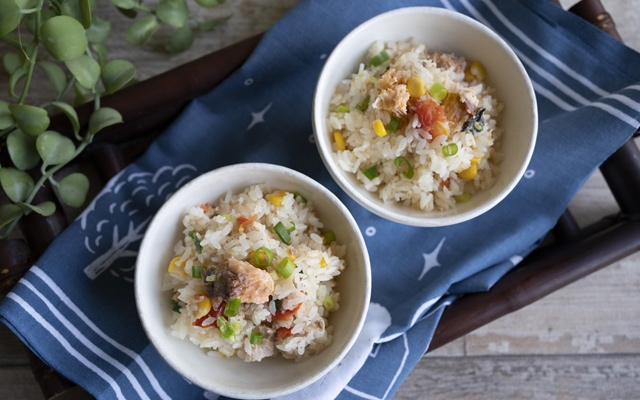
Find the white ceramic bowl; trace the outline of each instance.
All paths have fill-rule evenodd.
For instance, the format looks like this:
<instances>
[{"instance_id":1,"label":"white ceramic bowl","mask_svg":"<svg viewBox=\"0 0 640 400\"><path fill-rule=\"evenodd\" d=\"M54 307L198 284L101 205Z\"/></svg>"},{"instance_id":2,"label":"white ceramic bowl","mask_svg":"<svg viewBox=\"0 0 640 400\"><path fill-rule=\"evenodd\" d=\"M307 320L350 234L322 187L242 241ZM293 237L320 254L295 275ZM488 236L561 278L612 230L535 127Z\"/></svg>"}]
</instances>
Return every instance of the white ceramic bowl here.
<instances>
[{"instance_id":1,"label":"white ceramic bowl","mask_svg":"<svg viewBox=\"0 0 640 400\"><path fill-rule=\"evenodd\" d=\"M348 34L336 47L328 58L320 74L315 91L313 107L313 125L316 144L325 165L335 180L347 194L364 207L382 217L402 224L418 226L440 226L456 224L473 218L487 211L500 202L513 189L524 173L531 157L535 144L537 132L537 106L533 88L526 72L514 53L503 40L492 31L480 23L459 13L440 8L422 7L411 7L394 10L377 16L363 23ZM425 45L429 53L436 51L451 53L483 63L487 72L487 83L496 89L496 95L505 106L498 123L505 130L501 142L504 159L501 164L501 171L493 187L477 194L468 202L459 204L447 211L421 211L393 203L383 203L376 194L366 191L354 175L339 168L332 155L332 141L326 120L329 112L329 102L339 82L350 77L364 59L368 49L375 40L398 41L412 38Z\"/></svg>"},{"instance_id":2,"label":"white ceramic bowl","mask_svg":"<svg viewBox=\"0 0 640 400\"><path fill-rule=\"evenodd\" d=\"M135 297L140 318L146 334L155 348L168 364L190 382L212 392L235 398L269 398L293 392L311 384L337 365L354 343L361 329L368 309L371 287L370 265L366 245L354 219L337 197L311 178L285 167L267 164L239 164L217 169L192 180L176 192L160 209L151 222L144 236L137 259L135 279ZM347 245L346 268L337 279L337 289L341 295L340 309L331 315L329 321L334 328L333 340L330 346L319 354L301 362L285 359L279 356L265 359L258 363L245 362L236 357L226 359L206 356L206 351L186 340L177 339L171 335L171 292L161 290L163 278L173 254L174 244L182 238L182 220L187 208L209 202L213 204L228 191L239 192L251 184L265 183L274 188L290 191L300 191L313 204L326 228L336 231L340 243Z\"/></svg>"}]
</instances>

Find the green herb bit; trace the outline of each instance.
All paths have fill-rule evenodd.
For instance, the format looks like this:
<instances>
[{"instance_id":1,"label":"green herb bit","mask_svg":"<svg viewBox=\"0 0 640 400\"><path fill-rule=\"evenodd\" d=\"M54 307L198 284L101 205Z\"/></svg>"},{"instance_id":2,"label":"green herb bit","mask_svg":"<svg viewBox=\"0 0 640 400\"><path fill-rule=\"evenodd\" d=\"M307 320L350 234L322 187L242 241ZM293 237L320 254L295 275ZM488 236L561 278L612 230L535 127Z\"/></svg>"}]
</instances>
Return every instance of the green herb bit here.
<instances>
[{"instance_id":1,"label":"green herb bit","mask_svg":"<svg viewBox=\"0 0 640 400\"><path fill-rule=\"evenodd\" d=\"M371 167L362 171L365 176L366 177L370 180L372 180L377 177L378 177L377 165L375 165Z\"/></svg>"},{"instance_id":2,"label":"green herb bit","mask_svg":"<svg viewBox=\"0 0 640 400\"><path fill-rule=\"evenodd\" d=\"M474 122L473 125L474 130L478 131L476 132L480 132L484 129L484 125L479 122Z\"/></svg>"},{"instance_id":3,"label":"green herb bit","mask_svg":"<svg viewBox=\"0 0 640 400\"><path fill-rule=\"evenodd\" d=\"M230 325L234 332L235 333L239 332L242 328L242 325L240 321L233 321L235 322L231 322Z\"/></svg>"},{"instance_id":4,"label":"green herb bit","mask_svg":"<svg viewBox=\"0 0 640 400\"><path fill-rule=\"evenodd\" d=\"M433 98L439 102L443 100L448 94L447 90L442 84L438 83L434 83L431 87L429 91Z\"/></svg>"},{"instance_id":5,"label":"green herb bit","mask_svg":"<svg viewBox=\"0 0 640 400\"><path fill-rule=\"evenodd\" d=\"M281 276L286 279L290 277L293 273L295 269L295 264L293 263L289 257L286 257L278 264L277 269Z\"/></svg>"},{"instance_id":6,"label":"green herb bit","mask_svg":"<svg viewBox=\"0 0 640 400\"><path fill-rule=\"evenodd\" d=\"M235 332L233 328L229 323L227 319L220 315L217 319L217 323L220 330L220 334L222 338L227 339L231 339L234 343L235 341Z\"/></svg>"},{"instance_id":7,"label":"green herb bit","mask_svg":"<svg viewBox=\"0 0 640 400\"><path fill-rule=\"evenodd\" d=\"M240 298L236 298L226 303L225 309L223 313L227 316L230 317L236 316L238 313L239 307L241 303Z\"/></svg>"},{"instance_id":8,"label":"green herb bit","mask_svg":"<svg viewBox=\"0 0 640 400\"><path fill-rule=\"evenodd\" d=\"M201 246L201 242L199 238L197 236L194 231L189 231L188 234L189 238L190 236L194 241L194 242L196 249L197 254L202 254L203 247Z\"/></svg>"},{"instance_id":9,"label":"green herb bit","mask_svg":"<svg viewBox=\"0 0 640 400\"><path fill-rule=\"evenodd\" d=\"M252 332L250 338L250 344L254 345L258 345L262 344L263 336L264 335L260 332Z\"/></svg>"},{"instance_id":10,"label":"green herb bit","mask_svg":"<svg viewBox=\"0 0 640 400\"><path fill-rule=\"evenodd\" d=\"M341 105L337 107L336 106L335 112L344 113L346 113L350 111L350 108L347 106Z\"/></svg>"},{"instance_id":11,"label":"green herb bit","mask_svg":"<svg viewBox=\"0 0 640 400\"><path fill-rule=\"evenodd\" d=\"M458 151L458 147L454 142L443 147L442 150L444 156L447 157L455 155Z\"/></svg>"},{"instance_id":12,"label":"green herb bit","mask_svg":"<svg viewBox=\"0 0 640 400\"><path fill-rule=\"evenodd\" d=\"M223 214L222 216L230 222L232 221L232 219L231 214Z\"/></svg>"},{"instance_id":13,"label":"green herb bit","mask_svg":"<svg viewBox=\"0 0 640 400\"><path fill-rule=\"evenodd\" d=\"M453 196L457 204L458 203L464 203L469 201L471 197L470 194L464 193L460 195L455 195Z\"/></svg>"},{"instance_id":14,"label":"green herb bit","mask_svg":"<svg viewBox=\"0 0 640 400\"><path fill-rule=\"evenodd\" d=\"M414 175L414 171L412 165L405 158L400 156L400 157L395 158L394 163L403 176L408 179L412 179ZM406 167L406 172L404 172L402 166L401 168L401 164L404 164Z\"/></svg>"},{"instance_id":15,"label":"green herb bit","mask_svg":"<svg viewBox=\"0 0 640 400\"><path fill-rule=\"evenodd\" d=\"M393 133L396 133L401 123L397 118L393 117L392 117L386 128L389 131Z\"/></svg>"},{"instance_id":16,"label":"green herb bit","mask_svg":"<svg viewBox=\"0 0 640 400\"><path fill-rule=\"evenodd\" d=\"M369 60L373 66L378 66L389 60L390 58L386 51L387 50L383 50L378 54Z\"/></svg>"},{"instance_id":17,"label":"green herb bit","mask_svg":"<svg viewBox=\"0 0 640 400\"><path fill-rule=\"evenodd\" d=\"M192 277L195 278L201 278L201 271L207 268L204 266L192 266Z\"/></svg>"},{"instance_id":18,"label":"green herb bit","mask_svg":"<svg viewBox=\"0 0 640 400\"><path fill-rule=\"evenodd\" d=\"M367 109L369 104L370 99L370 95L367 95L364 99L361 105L356 106L357 109L364 113Z\"/></svg>"},{"instance_id":19,"label":"green herb bit","mask_svg":"<svg viewBox=\"0 0 640 400\"><path fill-rule=\"evenodd\" d=\"M172 311L177 313L181 314L180 308L181 308L179 303L175 300L172 299L171 301L172 303Z\"/></svg>"},{"instance_id":20,"label":"green herb bit","mask_svg":"<svg viewBox=\"0 0 640 400\"><path fill-rule=\"evenodd\" d=\"M330 310L334 309L335 305L333 298L329 295L328 295L324 297L323 302L323 307L328 310Z\"/></svg>"},{"instance_id":21,"label":"green herb bit","mask_svg":"<svg viewBox=\"0 0 640 400\"><path fill-rule=\"evenodd\" d=\"M268 248L264 247L260 247L259 249L255 251L254 258L257 265L263 267L267 266L271 264L273 260L273 253Z\"/></svg>"},{"instance_id":22,"label":"green herb bit","mask_svg":"<svg viewBox=\"0 0 640 400\"><path fill-rule=\"evenodd\" d=\"M282 301L281 299L278 299L274 300L274 302L276 310L280 310L282 306Z\"/></svg>"},{"instance_id":23,"label":"green herb bit","mask_svg":"<svg viewBox=\"0 0 640 400\"><path fill-rule=\"evenodd\" d=\"M336 241L336 236L334 232L332 231L327 231L323 236L323 244L326 245L327 245L335 241Z\"/></svg>"},{"instance_id":24,"label":"green herb bit","mask_svg":"<svg viewBox=\"0 0 640 400\"><path fill-rule=\"evenodd\" d=\"M219 278L219 276L215 274L210 274L205 277L205 281L208 282L216 282Z\"/></svg>"},{"instance_id":25,"label":"green herb bit","mask_svg":"<svg viewBox=\"0 0 640 400\"><path fill-rule=\"evenodd\" d=\"M291 242L291 237L290 239L289 231L285 228L283 223L282 222L278 222L274 227L275 232L283 243L288 244Z\"/></svg>"},{"instance_id":26,"label":"green herb bit","mask_svg":"<svg viewBox=\"0 0 640 400\"><path fill-rule=\"evenodd\" d=\"M292 226L292 227L287 230L290 233L294 231L296 227L295 226L294 222L291 222Z\"/></svg>"},{"instance_id":27,"label":"green herb bit","mask_svg":"<svg viewBox=\"0 0 640 400\"><path fill-rule=\"evenodd\" d=\"M303 203L307 203L307 199L301 194L299 192L295 191L294 194L294 198L298 198L299 197L302 201Z\"/></svg>"}]
</instances>

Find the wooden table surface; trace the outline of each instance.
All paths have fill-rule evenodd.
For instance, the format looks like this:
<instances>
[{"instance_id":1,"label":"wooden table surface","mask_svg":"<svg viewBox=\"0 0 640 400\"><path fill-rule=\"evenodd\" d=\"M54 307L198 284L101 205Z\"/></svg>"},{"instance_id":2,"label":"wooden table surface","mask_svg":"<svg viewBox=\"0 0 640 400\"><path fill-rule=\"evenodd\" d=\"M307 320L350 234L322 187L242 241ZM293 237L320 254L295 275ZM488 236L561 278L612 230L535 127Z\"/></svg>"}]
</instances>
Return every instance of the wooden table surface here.
<instances>
[{"instance_id":1,"label":"wooden table surface","mask_svg":"<svg viewBox=\"0 0 640 400\"><path fill-rule=\"evenodd\" d=\"M494 322L424 357L396 394L395 399L640 399L640 253L636 253L519 311ZM265 31L295 4L297 0L234 0L216 9L205 12L209 16L222 16L232 12L233 18L214 32L200 34L189 51L176 57L162 54L162 39L168 38L168 32L161 30L146 46L135 48L125 44L124 33L130 22L118 13L107 0L99 1L99 16L113 22L113 31L107 43L110 48L110 57L128 59L137 66L137 79L142 80L258 33ZM41 400L42 395L33 377L22 345L5 326L0 325L0 399ZM600 174L596 172L571 203L570 208L581 227L618 211L617 206ZM612 15L625 42L634 49L640 50L640 0L602 0ZM48 101L51 88L43 75L36 74L28 98L31 105ZM0 99L6 99L8 77L3 69L0 73ZM85 398L80 390L68 398ZM574 4L576 0L563 0L564 7ZM0 43L0 56L9 48Z\"/></svg>"}]
</instances>

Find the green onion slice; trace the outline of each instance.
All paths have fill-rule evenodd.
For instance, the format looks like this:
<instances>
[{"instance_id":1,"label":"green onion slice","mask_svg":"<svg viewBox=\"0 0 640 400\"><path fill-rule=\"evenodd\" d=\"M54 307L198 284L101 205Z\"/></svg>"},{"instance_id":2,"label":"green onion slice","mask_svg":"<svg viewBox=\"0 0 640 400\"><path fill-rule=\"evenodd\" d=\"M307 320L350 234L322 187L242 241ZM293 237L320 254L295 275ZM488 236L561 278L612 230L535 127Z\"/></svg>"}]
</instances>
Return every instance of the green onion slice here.
<instances>
[{"instance_id":1,"label":"green onion slice","mask_svg":"<svg viewBox=\"0 0 640 400\"><path fill-rule=\"evenodd\" d=\"M337 107L336 106L335 112L344 113L346 113L350 111L350 108L347 106L341 105Z\"/></svg>"},{"instance_id":2,"label":"green onion slice","mask_svg":"<svg viewBox=\"0 0 640 400\"><path fill-rule=\"evenodd\" d=\"M438 83L434 83L431 87L429 91L429 92L433 97L436 101L441 101L447 96L448 92L447 90L442 84Z\"/></svg>"},{"instance_id":3,"label":"green onion slice","mask_svg":"<svg viewBox=\"0 0 640 400\"><path fill-rule=\"evenodd\" d=\"M260 332L252 332L250 338L250 344L254 345L258 345L262 344L263 336L264 335Z\"/></svg>"},{"instance_id":4,"label":"green onion slice","mask_svg":"<svg viewBox=\"0 0 640 400\"><path fill-rule=\"evenodd\" d=\"M394 117L392 117L386 128L389 131L393 133L397 132L398 129L400 125L400 120Z\"/></svg>"},{"instance_id":5,"label":"green onion slice","mask_svg":"<svg viewBox=\"0 0 640 400\"><path fill-rule=\"evenodd\" d=\"M464 193L460 195L455 195L453 196L457 204L458 203L464 203L469 201L471 197L470 194Z\"/></svg>"},{"instance_id":6,"label":"green onion slice","mask_svg":"<svg viewBox=\"0 0 640 400\"><path fill-rule=\"evenodd\" d=\"M294 198L298 198L298 197L304 202L302 203L307 203L307 199L301 194L299 192L295 191L294 194Z\"/></svg>"},{"instance_id":7,"label":"green onion slice","mask_svg":"<svg viewBox=\"0 0 640 400\"><path fill-rule=\"evenodd\" d=\"M257 265L263 267L267 266L271 264L273 260L273 253L268 248L264 247L261 247L255 251L254 258ZM260 256L262 253L262 257Z\"/></svg>"},{"instance_id":8,"label":"green onion slice","mask_svg":"<svg viewBox=\"0 0 640 400\"><path fill-rule=\"evenodd\" d=\"M292 226L292 227L287 230L290 233L294 231L295 230L295 226L294 222L291 222Z\"/></svg>"},{"instance_id":9,"label":"green onion slice","mask_svg":"<svg viewBox=\"0 0 640 400\"><path fill-rule=\"evenodd\" d=\"M332 310L335 306L334 300L333 300L332 296L327 295L327 296L324 297L323 303L323 307L328 310Z\"/></svg>"},{"instance_id":10,"label":"green onion slice","mask_svg":"<svg viewBox=\"0 0 640 400\"><path fill-rule=\"evenodd\" d=\"M336 236L334 232L332 231L328 231L322 236L324 237L323 244L327 245L335 241L336 240Z\"/></svg>"},{"instance_id":11,"label":"green onion slice","mask_svg":"<svg viewBox=\"0 0 640 400\"><path fill-rule=\"evenodd\" d=\"M194 241L196 249L197 254L202 254L202 252L203 248L202 248L200 239L197 236L194 231L189 231L188 234L188 236L192 238Z\"/></svg>"},{"instance_id":12,"label":"green onion slice","mask_svg":"<svg viewBox=\"0 0 640 400\"><path fill-rule=\"evenodd\" d=\"M172 303L172 311L180 314L180 308L181 308L178 302L177 301L172 299L171 301Z\"/></svg>"},{"instance_id":13,"label":"green onion slice","mask_svg":"<svg viewBox=\"0 0 640 400\"><path fill-rule=\"evenodd\" d=\"M281 276L286 279L290 277L293 273L295 269L295 265L291 260L289 257L286 257L278 264L277 269Z\"/></svg>"},{"instance_id":14,"label":"green onion slice","mask_svg":"<svg viewBox=\"0 0 640 400\"><path fill-rule=\"evenodd\" d=\"M394 163L398 169L402 174L405 178L410 179L414 176L414 171L412 165L403 157L397 157L394 161ZM401 164L405 164L406 166L406 172L403 172L403 167L402 169Z\"/></svg>"},{"instance_id":15,"label":"green onion slice","mask_svg":"<svg viewBox=\"0 0 640 400\"><path fill-rule=\"evenodd\" d=\"M367 110L369 103L370 99L370 95L367 95L364 99L361 105L356 106L357 109L363 112L364 112Z\"/></svg>"},{"instance_id":16,"label":"green onion slice","mask_svg":"<svg viewBox=\"0 0 640 400\"><path fill-rule=\"evenodd\" d=\"M377 165L375 165L371 167L362 171L365 176L366 177L370 180L372 180L378 176Z\"/></svg>"},{"instance_id":17,"label":"green onion slice","mask_svg":"<svg viewBox=\"0 0 640 400\"><path fill-rule=\"evenodd\" d=\"M282 306L282 301L281 299L278 299L274 300L274 302L276 310L280 310Z\"/></svg>"},{"instance_id":18,"label":"green onion slice","mask_svg":"<svg viewBox=\"0 0 640 400\"><path fill-rule=\"evenodd\" d=\"M207 275L205 279L206 282L215 282L219 279L218 275L214 274L209 274L211 275Z\"/></svg>"},{"instance_id":19,"label":"green onion slice","mask_svg":"<svg viewBox=\"0 0 640 400\"><path fill-rule=\"evenodd\" d=\"M278 235L280 239L283 243L288 244L292 241L290 237L289 232L284 226L282 222L278 222L275 226L274 229L277 235Z\"/></svg>"},{"instance_id":20,"label":"green onion slice","mask_svg":"<svg viewBox=\"0 0 640 400\"><path fill-rule=\"evenodd\" d=\"M233 321L235 322L231 322L230 325L234 332L238 332L242 329L242 325L240 321Z\"/></svg>"},{"instance_id":21,"label":"green onion slice","mask_svg":"<svg viewBox=\"0 0 640 400\"><path fill-rule=\"evenodd\" d=\"M239 307L241 302L239 298L236 298L226 303L225 309L223 313L227 316L230 317L236 316L238 313Z\"/></svg>"},{"instance_id":22,"label":"green onion slice","mask_svg":"<svg viewBox=\"0 0 640 400\"><path fill-rule=\"evenodd\" d=\"M220 334L222 338L227 339L232 339L235 343L235 333L232 326L229 323L227 319L220 315L217 319L217 323L220 330Z\"/></svg>"},{"instance_id":23,"label":"green onion slice","mask_svg":"<svg viewBox=\"0 0 640 400\"><path fill-rule=\"evenodd\" d=\"M474 122L473 125L474 130L476 130L478 132L482 131L484 128L483 124L482 124L478 122Z\"/></svg>"},{"instance_id":24,"label":"green onion slice","mask_svg":"<svg viewBox=\"0 0 640 400\"><path fill-rule=\"evenodd\" d=\"M195 278L201 278L201 271L207 268L204 266L192 266L192 277Z\"/></svg>"},{"instance_id":25,"label":"green onion slice","mask_svg":"<svg viewBox=\"0 0 640 400\"><path fill-rule=\"evenodd\" d=\"M374 66L378 66L389 60L390 58L386 51L382 50L379 54L370 59L371 64Z\"/></svg>"},{"instance_id":26,"label":"green onion slice","mask_svg":"<svg viewBox=\"0 0 640 400\"><path fill-rule=\"evenodd\" d=\"M232 221L232 219L231 214L223 214L222 216L230 222Z\"/></svg>"},{"instance_id":27,"label":"green onion slice","mask_svg":"<svg viewBox=\"0 0 640 400\"><path fill-rule=\"evenodd\" d=\"M453 143L447 145L442 148L443 155L446 157L452 156L458 153L458 148L457 144Z\"/></svg>"}]
</instances>

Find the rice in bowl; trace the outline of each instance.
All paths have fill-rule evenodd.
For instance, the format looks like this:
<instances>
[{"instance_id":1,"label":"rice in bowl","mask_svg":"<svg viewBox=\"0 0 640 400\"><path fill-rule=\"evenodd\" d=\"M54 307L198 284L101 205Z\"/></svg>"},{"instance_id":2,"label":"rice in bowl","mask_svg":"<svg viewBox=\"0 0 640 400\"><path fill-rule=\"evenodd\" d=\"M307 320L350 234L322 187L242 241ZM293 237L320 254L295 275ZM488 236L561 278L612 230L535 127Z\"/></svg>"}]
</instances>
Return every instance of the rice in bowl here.
<instances>
[{"instance_id":1,"label":"rice in bowl","mask_svg":"<svg viewBox=\"0 0 640 400\"><path fill-rule=\"evenodd\" d=\"M285 358L296 359L306 358L321 351L331 343L331 328L327 320L329 313L338 310L340 295L335 290L335 279L345 267L345 246L336 243L333 232L322 232L323 224L317 217L312 205L301 194L269 189L264 185L254 185L235 195L229 192L214 206L206 204L189 208L183 218L184 236L174 247L175 258L171 262L164 280L163 290L172 289L173 314L172 335L181 339L189 338L192 343L209 350L207 355L229 357L236 356L246 361L257 361L280 354Z\"/></svg>"},{"instance_id":2,"label":"rice in bowl","mask_svg":"<svg viewBox=\"0 0 640 400\"><path fill-rule=\"evenodd\" d=\"M327 124L333 140L333 157L338 167L353 174L366 190L377 194L382 201L399 203L410 207L427 211L452 209L457 202L466 202L475 194L492 186L499 171L499 165L502 157L498 150L501 131L496 122L502 106L496 98L493 90L484 83L486 72L480 63L469 63L463 58L455 55L435 52L429 55L424 46L411 39L398 42L375 42L369 49L366 62L360 64L357 72L339 84L331 100Z\"/></svg>"}]
</instances>

